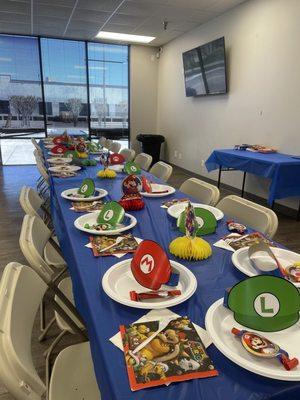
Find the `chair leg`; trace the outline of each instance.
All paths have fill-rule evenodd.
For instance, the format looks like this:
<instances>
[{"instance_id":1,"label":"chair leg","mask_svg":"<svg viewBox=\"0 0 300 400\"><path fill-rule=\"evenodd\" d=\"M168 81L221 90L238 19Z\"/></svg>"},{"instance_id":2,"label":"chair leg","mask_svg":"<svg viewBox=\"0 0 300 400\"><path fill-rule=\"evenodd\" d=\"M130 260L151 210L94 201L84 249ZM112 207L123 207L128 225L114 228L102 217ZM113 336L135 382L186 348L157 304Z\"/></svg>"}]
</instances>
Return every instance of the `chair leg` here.
<instances>
[{"instance_id":1,"label":"chair leg","mask_svg":"<svg viewBox=\"0 0 300 400\"><path fill-rule=\"evenodd\" d=\"M44 329L38 339L40 343L41 342L45 339L45 338L48 332L52 326L55 322L56 320L54 316Z\"/></svg>"},{"instance_id":2,"label":"chair leg","mask_svg":"<svg viewBox=\"0 0 300 400\"><path fill-rule=\"evenodd\" d=\"M50 399L49 398L49 387L51 372L51 355L53 351L56 346L67 332L68 331L62 331L56 338L53 342L49 349L43 354L46 355L46 400Z\"/></svg>"},{"instance_id":3,"label":"chair leg","mask_svg":"<svg viewBox=\"0 0 300 400\"><path fill-rule=\"evenodd\" d=\"M45 306L44 299L42 299L42 302L40 304L40 328L42 332L45 330Z\"/></svg>"},{"instance_id":4,"label":"chair leg","mask_svg":"<svg viewBox=\"0 0 300 400\"><path fill-rule=\"evenodd\" d=\"M61 272L60 272L52 279L52 283L53 281L54 283L58 281L65 273L67 271L67 267L64 267Z\"/></svg>"}]
</instances>

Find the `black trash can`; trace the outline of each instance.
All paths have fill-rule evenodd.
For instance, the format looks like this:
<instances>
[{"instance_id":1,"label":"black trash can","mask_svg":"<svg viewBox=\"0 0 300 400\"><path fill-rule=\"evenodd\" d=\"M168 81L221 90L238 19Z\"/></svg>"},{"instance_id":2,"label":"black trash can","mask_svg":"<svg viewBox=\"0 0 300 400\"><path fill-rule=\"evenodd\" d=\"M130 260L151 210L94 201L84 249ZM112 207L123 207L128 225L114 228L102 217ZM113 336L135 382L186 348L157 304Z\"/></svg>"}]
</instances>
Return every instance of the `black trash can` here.
<instances>
[{"instance_id":1,"label":"black trash can","mask_svg":"<svg viewBox=\"0 0 300 400\"><path fill-rule=\"evenodd\" d=\"M136 138L140 143L141 141L142 150L143 152L148 154L152 156L153 158L152 165L160 160L160 154L161 144L165 141L165 137L161 135L151 134L138 134Z\"/></svg>"}]
</instances>

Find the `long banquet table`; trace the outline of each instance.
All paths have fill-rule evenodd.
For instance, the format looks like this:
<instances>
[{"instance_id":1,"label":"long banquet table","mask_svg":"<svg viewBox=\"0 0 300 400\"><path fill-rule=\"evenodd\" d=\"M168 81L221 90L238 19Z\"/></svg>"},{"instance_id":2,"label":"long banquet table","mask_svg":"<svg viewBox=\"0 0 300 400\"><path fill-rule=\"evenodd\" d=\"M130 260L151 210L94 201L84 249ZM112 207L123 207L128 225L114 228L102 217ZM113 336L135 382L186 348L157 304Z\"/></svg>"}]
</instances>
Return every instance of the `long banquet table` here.
<instances>
[{"instance_id":1,"label":"long banquet table","mask_svg":"<svg viewBox=\"0 0 300 400\"><path fill-rule=\"evenodd\" d=\"M85 177L95 178L98 187L104 188L109 192L108 200L119 200L121 196L121 182L125 175L121 173L113 180L101 180L95 177L101 166L84 168L77 176L67 179L51 177L51 208L55 230L72 279L74 296L77 307L85 322L88 332L96 376L101 393L102 400L174 400L196 399L201 400L249 400L277 398L293 399L288 394L291 390L300 393L300 383L271 380L244 370L226 358L212 345L208 348L208 352L219 372L217 377L195 380L132 392L129 386L123 353L110 342L109 338L117 332L120 324L130 324L145 314L148 310L134 309L121 305L109 298L102 289L101 282L104 273L119 260L112 256L95 258L89 248L85 247L89 240L87 234L74 228L74 220L82 215L70 210L71 203L61 197L61 192L66 189L77 187ZM208 260L197 262L181 261L195 274L198 284L197 291L189 300L171 309L176 313L189 316L192 321L204 327L205 314L211 304L223 296L225 289L246 277L231 264L231 252L213 246L213 254ZM132 232L136 237L155 240L168 252L169 242L179 234L172 219L167 214L166 209L159 207L166 198L145 198L146 205L143 210L131 213L137 218L138 223ZM204 238L212 244L227 232L225 217L218 223L217 232ZM167 199L187 197L183 193L177 192ZM132 257L126 254L121 260ZM169 253L170 259L176 259ZM152 176L152 181L159 181ZM47 159L47 154L43 147Z\"/></svg>"}]
</instances>

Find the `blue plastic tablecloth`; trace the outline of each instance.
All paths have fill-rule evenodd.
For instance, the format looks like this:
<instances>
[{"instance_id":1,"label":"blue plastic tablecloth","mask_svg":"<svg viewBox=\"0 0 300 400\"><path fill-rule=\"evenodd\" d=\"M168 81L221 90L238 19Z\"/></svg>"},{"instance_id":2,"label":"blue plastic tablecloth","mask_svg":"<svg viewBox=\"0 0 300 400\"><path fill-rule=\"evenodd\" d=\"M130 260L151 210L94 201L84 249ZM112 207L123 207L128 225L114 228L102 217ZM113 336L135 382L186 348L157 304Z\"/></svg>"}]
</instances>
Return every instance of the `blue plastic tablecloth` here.
<instances>
[{"instance_id":1,"label":"blue plastic tablecloth","mask_svg":"<svg viewBox=\"0 0 300 400\"><path fill-rule=\"evenodd\" d=\"M63 199L60 194L65 189L78 187L84 177L96 178L97 167L87 167L76 177L64 179L51 177L51 201L54 226L72 279L74 296L76 305L84 320L88 331L95 371L103 400L193 400L249 400L268 399L275 395L280 399L282 393L285 399L293 399L290 391L293 390L300 394L300 383L276 381L256 375L241 368L226 358L212 344L207 350L219 372L218 377L190 381L132 392L129 386L123 353L110 342L109 338L117 332L120 324L130 324L148 311L124 306L110 299L104 292L101 285L102 276L111 266L120 260L112 256L95 258L89 248L85 247L89 240L87 234L76 229L73 224L75 219L82 215L70 210L70 201ZM203 327L206 313L210 305L223 296L225 289L246 277L231 264L231 252L214 247L212 256L207 260L199 262L182 262L195 274L198 284L197 291L189 300L171 309L176 313L189 316L191 320ZM159 207L165 198L155 199L145 198L146 206L142 211L132 212L139 222L132 232L136 237L156 240L168 252L169 241L180 235L175 227L175 220L168 217L166 209ZM125 175L120 173L115 180L105 180L95 179L97 184L109 192L108 199L119 200L121 196L121 182ZM218 223L217 233L205 237L211 244L228 232L224 219ZM187 197L179 191L169 198ZM121 260L132 257L126 254ZM168 253L171 260L175 258ZM291 394L286 396L286 390Z\"/></svg>"},{"instance_id":2,"label":"blue plastic tablecloth","mask_svg":"<svg viewBox=\"0 0 300 400\"><path fill-rule=\"evenodd\" d=\"M279 153L265 154L254 152L229 149L223 149L219 150L214 150L205 163L208 172L217 169L221 166L229 168L232 168L268 178L272 180L269 190L268 204L272 204L274 200L295 196L300 196L300 158L293 158L294 156Z\"/></svg>"}]
</instances>

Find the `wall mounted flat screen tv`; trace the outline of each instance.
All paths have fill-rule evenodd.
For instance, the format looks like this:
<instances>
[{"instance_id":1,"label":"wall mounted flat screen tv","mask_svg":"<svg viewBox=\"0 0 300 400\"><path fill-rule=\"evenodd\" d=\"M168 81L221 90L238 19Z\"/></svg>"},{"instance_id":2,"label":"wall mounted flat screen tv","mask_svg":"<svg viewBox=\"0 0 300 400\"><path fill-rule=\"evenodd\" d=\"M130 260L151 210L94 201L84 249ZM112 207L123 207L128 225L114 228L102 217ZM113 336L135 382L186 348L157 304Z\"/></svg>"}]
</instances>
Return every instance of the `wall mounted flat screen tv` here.
<instances>
[{"instance_id":1,"label":"wall mounted flat screen tv","mask_svg":"<svg viewBox=\"0 0 300 400\"><path fill-rule=\"evenodd\" d=\"M183 53L183 60L185 83L186 96L190 97L193 96L198 96L222 94L227 93L226 67L225 52L225 41L223 37Z\"/></svg>"}]
</instances>

